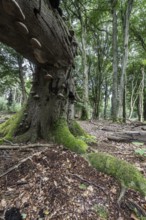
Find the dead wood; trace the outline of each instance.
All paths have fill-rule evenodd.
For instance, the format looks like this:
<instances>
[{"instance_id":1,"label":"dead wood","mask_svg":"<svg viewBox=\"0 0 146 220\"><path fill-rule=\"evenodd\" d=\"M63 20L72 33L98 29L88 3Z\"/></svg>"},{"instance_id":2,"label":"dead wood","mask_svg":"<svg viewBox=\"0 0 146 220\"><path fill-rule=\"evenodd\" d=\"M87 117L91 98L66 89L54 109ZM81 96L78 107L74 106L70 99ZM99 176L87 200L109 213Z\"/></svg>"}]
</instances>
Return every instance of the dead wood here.
<instances>
[{"instance_id":1,"label":"dead wood","mask_svg":"<svg viewBox=\"0 0 146 220\"><path fill-rule=\"evenodd\" d=\"M116 132L112 135L108 137L108 140L116 141L121 142L125 142L129 143L130 142L137 141L146 143L146 132L144 131L125 131L121 132Z\"/></svg>"},{"instance_id":2,"label":"dead wood","mask_svg":"<svg viewBox=\"0 0 146 220\"><path fill-rule=\"evenodd\" d=\"M30 148L46 147L49 148L47 147L52 147L55 145L49 144L42 144L36 143L36 144L22 145L15 145L11 146L7 145L0 145L0 150L20 150Z\"/></svg>"},{"instance_id":3,"label":"dead wood","mask_svg":"<svg viewBox=\"0 0 146 220\"><path fill-rule=\"evenodd\" d=\"M126 201L126 206L137 215L139 216L137 217L146 217L146 211L140 206L135 202L131 200L127 200L129 201Z\"/></svg>"}]
</instances>

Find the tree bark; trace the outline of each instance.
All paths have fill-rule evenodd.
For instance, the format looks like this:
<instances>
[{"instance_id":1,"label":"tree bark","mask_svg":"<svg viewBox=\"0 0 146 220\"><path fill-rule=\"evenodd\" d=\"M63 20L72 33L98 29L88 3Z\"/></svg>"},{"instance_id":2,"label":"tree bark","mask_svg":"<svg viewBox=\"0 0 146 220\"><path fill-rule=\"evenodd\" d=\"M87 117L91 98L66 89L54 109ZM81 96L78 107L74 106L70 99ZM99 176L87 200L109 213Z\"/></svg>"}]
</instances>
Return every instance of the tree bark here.
<instances>
[{"instance_id":1,"label":"tree bark","mask_svg":"<svg viewBox=\"0 0 146 220\"><path fill-rule=\"evenodd\" d=\"M41 65L44 67L50 65L58 67L67 66L72 65L74 57L75 48L73 39L70 35L69 31L66 26L62 19L56 11L52 11L51 7L47 1L41 0L41 6L40 10L36 15L36 12L39 8L39 0L19 0L15 1L9 0L8 1L0 0L0 29L1 27L0 36L0 41L15 49L15 50L34 63ZM35 38L39 43L33 40ZM14 1L16 3L14 6ZM8 4L10 5L8 9Z\"/></svg>"},{"instance_id":2,"label":"tree bark","mask_svg":"<svg viewBox=\"0 0 146 220\"><path fill-rule=\"evenodd\" d=\"M18 54L17 58L19 70L19 75L20 83L22 94L22 103L20 104L24 105L27 101L27 95L25 87L24 75L23 70L23 65L22 67L23 63L23 58L19 55Z\"/></svg>"},{"instance_id":3,"label":"tree bark","mask_svg":"<svg viewBox=\"0 0 146 220\"><path fill-rule=\"evenodd\" d=\"M88 119L89 117L89 109L88 111L89 103L89 99L88 82L88 69L89 69L87 61L86 48L86 30L82 21L81 22L81 29L82 33L81 33L82 49L82 56L83 72L83 106L84 104L81 118L84 119Z\"/></svg>"},{"instance_id":4,"label":"tree bark","mask_svg":"<svg viewBox=\"0 0 146 220\"><path fill-rule=\"evenodd\" d=\"M117 121L118 111L118 53L117 38L118 34L117 21L117 15L116 8L117 0L116 1L112 1L112 8L113 24L113 34L112 38L113 56L113 79L112 96L112 109L111 113L113 121Z\"/></svg>"},{"instance_id":5,"label":"tree bark","mask_svg":"<svg viewBox=\"0 0 146 220\"><path fill-rule=\"evenodd\" d=\"M120 81L119 90L119 118L123 119L123 102L124 96L125 80L126 68L128 60L128 50L129 34L129 29L130 15L132 10L133 2L135 0L128 0L127 5L125 16L124 31L124 48L123 52L122 65Z\"/></svg>"},{"instance_id":6,"label":"tree bark","mask_svg":"<svg viewBox=\"0 0 146 220\"><path fill-rule=\"evenodd\" d=\"M73 118L73 114L70 113L73 110L72 105L75 95L74 87L72 82L73 78L71 72L73 62L76 52L77 45L74 36L71 36L64 22L57 11L53 10L44 0L41 1L41 8L39 8L39 0L16 0L18 1L10 0L6 1L4 0L0 0L0 26L1 30L0 35L0 41L12 47L25 57L34 63L36 67L32 82L32 87L26 107L23 113L22 120L17 124L17 128L14 135L22 141L35 141L39 139L43 139L47 140L52 138L51 133L57 121L61 118L67 121Z\"/></svg>"},{"instance_id":7,"label":"tree bark","mask_svg":"<svg viewBox=\"0 0 146 220\"><path fill-rule=\"evenodd\" d=\"M121 142L128 142L126 143L137 141L146 143L146 132L144 131L125 131L121 132L116 132L111 136L108 137L109 140Z\"/></svg>"},{"instance_id":8,"label":"tree bark","mask_svg":"<svg viewBox=\"0 0 146 220\"><path fill-rule=\"evenodd\" d=\"M140 85L138 97L138 111L139 121L142 122L143 122L144 118L143 119L144 110L143 106L144 108L144 88L145 74L143 66L141 69L142 77L142 79Z\"/></svg>"}]
</instances>

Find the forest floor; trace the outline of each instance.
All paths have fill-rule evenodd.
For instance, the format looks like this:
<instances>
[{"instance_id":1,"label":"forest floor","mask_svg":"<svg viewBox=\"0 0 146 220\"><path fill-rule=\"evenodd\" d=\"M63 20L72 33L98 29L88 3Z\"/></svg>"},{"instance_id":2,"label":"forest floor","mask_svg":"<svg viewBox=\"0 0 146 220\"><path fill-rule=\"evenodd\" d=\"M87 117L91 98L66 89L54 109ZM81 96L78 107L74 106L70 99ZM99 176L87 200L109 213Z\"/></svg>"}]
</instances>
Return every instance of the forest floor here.
<instances>
[{"instance_id":1,"label":"forest floor","mask_svg":"<svg viewBox=\"0 0 146 220\"><path fill-rule=\"evenodd\" d=\"M146 219L146 217L140 218L136 216L136 209L140 216L141 212L146 213L146 198L140 196L138 192L132 190L128 190L120 207L118 206L117 201L120 191L120 186L114 178L97 171L89 165L85 159L75 153L68 151L62 146L40 142L34 145L20 145L19 148L11 143L1 147L0 154L0 219L4 219L3 216L6 209L12 207L19 207L24 220L107 220L105 219L114 220L135 220ZM89 133L96 136L97 142L92 145L92 149L108 153L132 163L146 176L146 157L136 154L135 151L138 148L146 148L145 144L137 146L137 143L120 143L108 140L108 136L118 130L132 130L134 125L132 124L121 125L103 121L85 122L79 121L80 125Z\"/></svg>"}]
</instances>

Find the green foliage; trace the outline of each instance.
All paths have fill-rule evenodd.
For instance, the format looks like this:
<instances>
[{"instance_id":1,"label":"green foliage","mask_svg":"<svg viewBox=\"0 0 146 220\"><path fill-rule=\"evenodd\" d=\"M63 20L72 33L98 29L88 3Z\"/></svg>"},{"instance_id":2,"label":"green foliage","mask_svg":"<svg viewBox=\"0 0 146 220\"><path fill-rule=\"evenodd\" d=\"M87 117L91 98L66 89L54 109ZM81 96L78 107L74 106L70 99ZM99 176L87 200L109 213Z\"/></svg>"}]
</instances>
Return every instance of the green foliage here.
<instances>
[{"instance_id":1,"label":"green foliage","mask_svg":"<svg viewBox=\"0 0 146 220\"><path fill-rule=\"evenodd\" d=\"M75 120L72 120L69 126L70 131L75 137L80 136L87 136L87 134L80 126Z\"/></svg>"},{"instance_id":2,"label":"green foliage","mask_svg":"<svg viewBox=\"0 0 146 220\"><path fill-rule=\"evenodd\" d=\"M21 104L19 103L14 103L13 101L13 103L9 110L11 112L19 112L21 109Z\"/></svg>"},{"instance_id":3,"label":"green foliage","mask_svg":"<svg viewBox=\"0 0 146 220\"><path fill-rule=\"evenodd\" d=\"M87 189L87 185L83 184L80 184L79 187L80 189L85 190Z\"/></svg>"},{"instance_id":4,"label":"green foliage","mask_svg":"<svg viewBox=\"0 0 146 220\"><path fill-rule=\"evenodd\" d=\"M135 153L141 156L146 156L146 148L142 148L144 149L137 149L136 148Z\"/></svg>"},{"instance_id":5,"label":"green foliage","mask_svg":"<svg viewBox=\"0 0 146 220\"><path fill-rule=\"evenodd\" d=\"M136 146L143 146L145 144L142 142L132 142L132 144L134 144Z\"/></svg>"},{"instance_id":6,"label":"green foliage","mask_svg":"<svg viewBox=\"0 0 146 220\"><path fill-rule=\"evenodd\" d=\"M60 144L62 144L69 149L77 153L85 153L88 147L86 143L83 141L73 136L69 130L67 123L64 119L60 119L56 124L54 127L54 130L53 134L55 137L55 141Z\"/></svg>"},{"instance_id":7,"label":"green foliage","mask_svg":"<svg viewBox=\"0 0 146 220\"><path fill-rule=\"evenodd\" d=\"M108 217L108 212L106 208L107 207L105 207L101 205L96 204L96 206L95 204L93 208L95 208L93 209L97 212L98 218L99 216L102 220L106 220Z\"/></svg>"},{"instance_id":8,"label":"green foliage","mask_svg":"<svg viewBox=\"0 0 146 220\"><path fill-rule=\"evenodd\" d=\"M88 158L90 163L94 167L99 171L103 172L116 178L120 183L126 187L135 189L136 190L137 190L144 195L146 195L146 180L140 172L132 165L122 160L116 158L108 154L102 153L92 153L87 155Z\"/></svg>"},{"instance_id":9,"label":"green foliage","mask_svg":"<svg viewBox=\"0 0 146 220\"><path fill-rule=\"evenodd\" d=\"M92 143L96 143L96 137L94 136L92 136L86 133L81 127L75 120L72 120L72 121L69 126L70 132L76 137L78 137L78 139L82 140L88 144Z\"/></svg>"},{"instance_id":10,"label":"green foliage","mask_svg":"<svg viewBox=\"0 0 146 220\"><path fill-rule=\"evenodd\" d=\"M81 136L78 138L86 142L87 144L96 143L96 137L95 136L88 135L84 136Z\"/></svg>"},{"instance_id":11,"label":"green foliage","mask_svg":"<svg viewBox=\"0 0 146 220\"><path fill-rule=\"evenodd\" d=\"M0 97L0 111L6 111L7 109L7 101L2 97Z\"/></svg>"}]
</instances>

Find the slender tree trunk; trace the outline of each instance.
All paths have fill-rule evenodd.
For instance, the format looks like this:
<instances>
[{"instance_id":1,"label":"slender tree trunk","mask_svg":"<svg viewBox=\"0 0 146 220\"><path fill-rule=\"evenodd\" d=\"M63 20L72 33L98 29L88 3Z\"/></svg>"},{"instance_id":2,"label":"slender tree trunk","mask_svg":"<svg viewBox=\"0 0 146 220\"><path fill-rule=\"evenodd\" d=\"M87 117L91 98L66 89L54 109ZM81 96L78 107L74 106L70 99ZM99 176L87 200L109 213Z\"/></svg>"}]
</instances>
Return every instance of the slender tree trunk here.
<instances>
[{"instance_id":1,"label":"slender tree trunk","mask_svg":"<svg viewBox=\"0 0 146 220\"><path fill-rule=\"evenodd\" d=\"M22 94L22 103L20 104L24 105L27 101L27 95L25 87L24 74L23 69L23 65L22 67L23 63L23 59L22 56L18 55L17 58L19 70L19 75L20 83Z\"/></svg>"},{"instance_id":2,"label":"slender tree trunk","mask_svg":"<svg viewBox=\"0 0 146 220\"><path fill-rule=\"evenodd\" d=\"M107 79L105 83L105 88L104 101L104 118L106 121L107 117L107 113L108 99L108 86Z\"/></svg>"},{"instance_id":3,"label":"slender tree trunk","mask_svg":"<svg viewBox=\"0 0 146 220\"><path fill-rule=\"evenodd\" d=\"M146 122L146 91L145 89L144 98L144 119Z\"/></svg>"},{"instance_id":4,"label":"slender tree trunk","mask_svg":"<svg viewBox=\"0 0 146 220\"><path fill-rule=\"evenodd\" d=\"M124 48L123 52L122 65L120 81L119 92L119 118L123 119L123 104L124 94L125 82L125 78L126 70L128 59L128 50L129 34L129 29L130 15L132 10L133 2L135 0L128 0L127 5L125 16L124 31Z\"/></svg>"},{"instance_id":5,"label":"slender tree trunk","mask_svg":"<svg viewBox=\"0 0 146 220\"><path fill-rule=\"evenodd\" d=\"M129 119L131 119L133 112L135 104L137 100L138 96L136 92L137 85L138 84L134 85L134 80L132 80L131 85L131 91L130 104L130 108Z\"/></svg>"},{"instance_id":6,"label":"slender tree trunk","mask_svg":"<svg viewBox=\"0 0 146 220\"><path fill-rule=\"evenodd\" d=\"M139 121L142 122L143 122L144 107L143 109L144 105L144 84L145 74L143 66L141 69L142 77L142 79L140 85L139 91L138 102L138 111Z\"/></svg>"},{"instance_id":7,"label":"slender tree trunk","mask_svg":"<svg viewBox=\"0 0 146 220\"><path fill-rule=\"evenodd\" d=\"M89 105L89 99L88 82L88 69L89 69L87 61L86 48L86 30L84 26L83 27L83 22L81 22L81 34L82 50L82 57L83 73L83 107L82 114L81 118L84 119L88 119L89 117L89 109L88 111Z\"/></svg>"},{"instance_id":8,"label":"slender tree trunk","mask_svg":"<svg viewBox=\"0 0 146 220\"><path fill-rule=\"evenodd\" d=\"M112 1L112 8L113 24L113 34L112 38L113 52L113 78L112 95L112 109L111 113L113 121L117 121L118 111L118 52L117 39L118 35L117 20L117 13L116 8L117 0L116 1Z\"/></svg>"},{"instance_id":9,"label":"slender tree trunk","mask_svg":"<svg viewBox=\"0 0 146 220\"><path fill-rule=\"evenodd\" d=\"M124 87L123 100L123 122L126 123L126 83Z\"/></svg>"}]
</instances>

